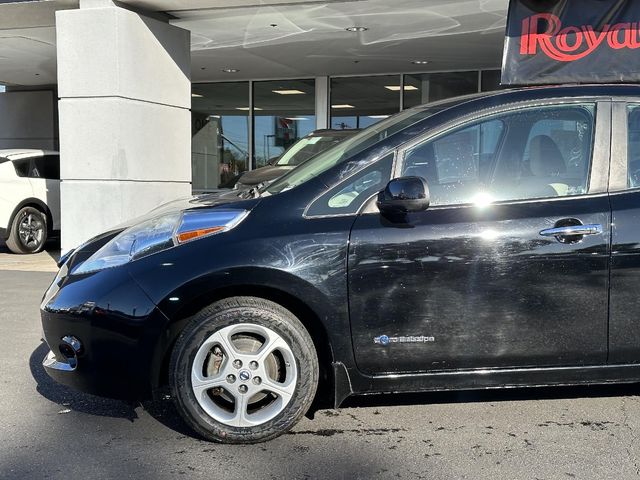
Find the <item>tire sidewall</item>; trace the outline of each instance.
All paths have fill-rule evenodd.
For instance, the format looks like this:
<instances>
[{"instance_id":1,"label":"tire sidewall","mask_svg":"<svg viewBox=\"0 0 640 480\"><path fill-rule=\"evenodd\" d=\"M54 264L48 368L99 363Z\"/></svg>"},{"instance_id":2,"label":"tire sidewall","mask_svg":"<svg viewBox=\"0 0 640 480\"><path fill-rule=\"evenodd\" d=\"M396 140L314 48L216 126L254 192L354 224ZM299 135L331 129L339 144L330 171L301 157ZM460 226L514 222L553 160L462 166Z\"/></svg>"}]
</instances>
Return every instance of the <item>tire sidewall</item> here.
<instances>
[{"instance_id":1,"label":"tire sidewall","mask_svg":"<svg viewBox=\"0 0 640 480\"><path fill-rule=\"evenodd\" d=\"M273 438L287 431L306 413L313 400L318 381L318 369L317 358L313 343L302 325L294 316L284 309L267 309L248 305L224 308L214 312L205 310L196 315L177 341L172 357L170 376L171 389L179 410L185 419L199 434L208 439L228 443L253 443ZM285 340L293 353L296 362L297 374L295 393L289 402L277 416L261 425L250 427L232 427L217 421L208 415L197 401L191 385L191 369L196 355L200 347L207 338L223 328L241 323L253 323L273 330Z\"/></svg>"}]
</instances>

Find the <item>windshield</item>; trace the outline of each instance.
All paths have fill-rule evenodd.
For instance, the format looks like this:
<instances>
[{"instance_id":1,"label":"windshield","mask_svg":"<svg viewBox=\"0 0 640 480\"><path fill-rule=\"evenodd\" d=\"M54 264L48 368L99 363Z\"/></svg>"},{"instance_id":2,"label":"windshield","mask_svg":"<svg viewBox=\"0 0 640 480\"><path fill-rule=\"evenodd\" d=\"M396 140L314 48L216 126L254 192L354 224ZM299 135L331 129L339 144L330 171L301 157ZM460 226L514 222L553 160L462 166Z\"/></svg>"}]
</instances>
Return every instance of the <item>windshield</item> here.
<instances>
[{"instance_id":1,"label":"windshield","mask_svg":"<svg viewBox=\"0 0 640 480\"><path fill-rule=\"evenodd\" d=\"M333 145L341 141L346 136L339 136L310 136L302 138L287 150L278 160L274 165L281 166L297 166L321 152L329 148Z\"/></svg>"},{"instance_id":2,"label":"windshield","mask_svg":"<svg viewBox=\"0 0 640 480\"><path fill-rule=\"evenodd\" d=\"M335 165L354 156L369 147L403 130L420 121L462 101L459 97L455 102L450 100L413 108L404 111L369 127L357 134L320 153L299 167L262 189L260 193L276 194L299 185L326 171Z\"/></svg>"}]
</instances>

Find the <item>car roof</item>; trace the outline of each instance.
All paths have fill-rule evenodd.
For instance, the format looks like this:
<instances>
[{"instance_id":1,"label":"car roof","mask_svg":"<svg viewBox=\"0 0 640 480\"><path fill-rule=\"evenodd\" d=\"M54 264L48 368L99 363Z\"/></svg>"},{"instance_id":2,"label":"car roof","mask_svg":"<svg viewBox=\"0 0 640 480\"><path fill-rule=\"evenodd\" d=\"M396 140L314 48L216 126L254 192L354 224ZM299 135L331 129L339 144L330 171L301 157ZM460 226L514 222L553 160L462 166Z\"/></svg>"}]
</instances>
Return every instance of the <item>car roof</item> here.
<instances>
[{"instance_id":1,"label":"car roof","mask_svg":"<svg viewBox=\"0 0 640 480\"><path fill-rule=\"evenodd\" d=\"M489 99L498 100L494 103L501 103L549 98L594 97L640 97L640 84L621 84L576 84L529 86L510 88L505 88L498 90L476 93L464 96L451 98L414 107L418 109L431 107L441 104L443 109L477 101L483 101Z\"/></svg>"},{"instance_id":2,"label":"car roof","mask_svg":"<svg viewBox=\"0 0 640 480\"><path fill-rule=\"evenodd\" d=\"M329 136L333 137L342 136L350 136L354 135L360 131L360 129L320 129L312 132L307 135L308 137L321 136Z\"/></svg>"},{"instance_id":3,"label":"car roof","mask_svg":"<svg viewBox=\"0 0 640 480\"><path fill-rule=\"evenodd\" d=\"M23 159L28 158L49 155L59 155L59 152L50 150L28 149L0 149L0 157L7 160L14 161Z\"/></svg>"}]
</instances>

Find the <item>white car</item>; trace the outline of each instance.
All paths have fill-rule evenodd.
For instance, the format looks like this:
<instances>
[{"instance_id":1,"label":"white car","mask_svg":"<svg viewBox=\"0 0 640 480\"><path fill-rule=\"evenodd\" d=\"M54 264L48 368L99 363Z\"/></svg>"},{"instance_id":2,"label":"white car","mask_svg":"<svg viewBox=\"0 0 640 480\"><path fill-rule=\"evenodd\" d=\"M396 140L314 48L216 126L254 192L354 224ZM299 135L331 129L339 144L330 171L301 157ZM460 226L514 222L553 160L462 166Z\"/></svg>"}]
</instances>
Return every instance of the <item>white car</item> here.
<instances>
[{"instance_id":1,"label":"white car","mask_svg":"<svg viewBox=\"0 0 640 480\"><path fill-rule=\"evenodd\" d=\"M47 239L50 235L60 230L60 169L59 152L27 149L0 150L0 238L4 239L8 248L15 253L35 253L42 250Z\"/></svg>"}]
</instances>

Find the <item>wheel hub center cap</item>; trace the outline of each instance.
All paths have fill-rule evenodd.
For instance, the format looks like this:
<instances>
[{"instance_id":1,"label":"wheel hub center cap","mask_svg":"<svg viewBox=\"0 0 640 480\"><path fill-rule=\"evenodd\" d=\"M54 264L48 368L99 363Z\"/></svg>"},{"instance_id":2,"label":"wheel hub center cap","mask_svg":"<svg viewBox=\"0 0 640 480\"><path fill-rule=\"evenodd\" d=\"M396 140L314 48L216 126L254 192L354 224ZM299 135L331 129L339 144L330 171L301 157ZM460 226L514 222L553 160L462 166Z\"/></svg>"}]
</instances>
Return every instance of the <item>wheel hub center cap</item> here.
<instances>
[{"instance_id":1,"label":"wheel hub center cap","mask_svg":"<svg viewBox=\"0 0 640 480\"><path fill-rule=\"evenodd\" d=\"M243 381L248 381L251 377L251 373L247 370L243 370L239 372L239 378Z\"/></svg>"}]
</instances>

